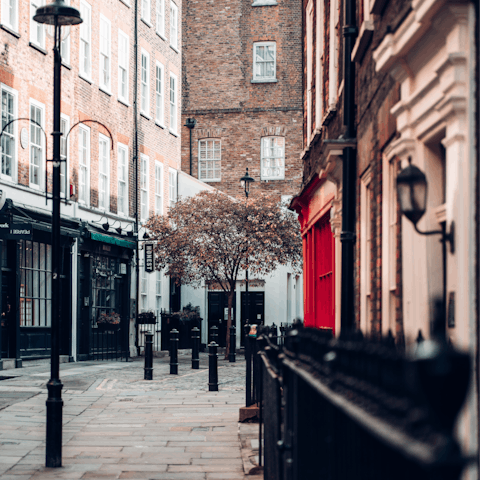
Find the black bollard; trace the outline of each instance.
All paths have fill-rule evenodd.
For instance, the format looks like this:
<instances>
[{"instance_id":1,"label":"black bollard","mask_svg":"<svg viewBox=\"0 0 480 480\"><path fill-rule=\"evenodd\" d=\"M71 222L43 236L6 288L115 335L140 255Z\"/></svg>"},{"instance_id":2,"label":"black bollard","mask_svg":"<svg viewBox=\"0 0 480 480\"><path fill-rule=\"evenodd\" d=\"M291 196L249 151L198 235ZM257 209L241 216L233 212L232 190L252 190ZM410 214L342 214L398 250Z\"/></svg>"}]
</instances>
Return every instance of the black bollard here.
<instances>
[{"instance_id":1,"label":"black bollard","mask_svg":"<svg viewBox=\"0 0 480 480\"><path fill-rule=\"evenodd\" d=\"M229 362L233 364L236 360L236 330L234 325L230 325L230 343Z\"/></svg>"},{"instance_id":2,"label":"black bollard","mask_svg":"<svg viewBox=\"0 0 480 480\"><path fill-rule=\"evenodd\" d=\"M178 344L179 340L178 336L179 334L178 330L174 329L170 331L171 344L170 367L170 374L178 374Z\"/></svg>"},{"instance_id":3,"label":"black bollard","mask_svg":"<svg viewBox=\"0 0 480 480\"><path fill-rule=\"evenodd\" d=\"M193 327L192 332L192 369L199 369L199 357L200 337L200 331L197 327Z\"/></svg>"},{"instance_id":4,"label":"black bollard","mask_svg":"<svg viewBox=\"0 0 480 480\"><path fill-rule=\"evenodd\" d=\"M153 333L145 333L145 356L144 379L146 380L153 380Z\"/></svg>"},{"instance_id":5,"label":"black bollard","mask_svg":"<svg viewBox=\"0 0 480 480\"><path fill-rule=\"evenodd\" d=\"M218 344L213 341L209 344L209 391L218 391L218 373L217 350Z\"/></svg>"},{"instance_id":6,"label":"black bollard","mask_svg":"<svg viewBox=\"0 0 480 480\"><path fill-rule=\"evenodd\" d=\"M218 328L215 324L214 326L212 326L210 330L211 332L211 342L217 343L217 347L218 345Z\"/></svg>"}]
</instances>

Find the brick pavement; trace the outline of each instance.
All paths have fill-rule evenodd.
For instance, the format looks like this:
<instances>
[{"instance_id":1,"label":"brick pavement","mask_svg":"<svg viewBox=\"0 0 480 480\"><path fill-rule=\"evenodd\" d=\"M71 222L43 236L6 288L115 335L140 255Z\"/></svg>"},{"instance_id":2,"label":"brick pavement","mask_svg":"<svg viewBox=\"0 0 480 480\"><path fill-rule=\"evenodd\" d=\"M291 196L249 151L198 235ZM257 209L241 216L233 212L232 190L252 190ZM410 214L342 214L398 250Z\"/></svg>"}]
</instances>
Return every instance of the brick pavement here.
<instances>
[{"instance_id":1,"label":"brick pavement","mask_svg":"<svg viewBox=\"0 0 480 480\"><path fill-rule=\"evenodd\" d=\"M201 354L201 365L199 371L191 370L189 353L181 351L179 361L179 376L169 375L168 357L154 360L154 381L143 381L143 363L141 359L131 362L86 362L61 365L61 375L64 386L63 468L45 469L45 409L46 391L45 384L49 377L49 365L45 364L8 371L8 376L16 377L0 381L0 398L22 392L28 395L23 399L15 398L7 407L0 406L0 476L2 480L79 479L228 480L260 480L261 476L245 476L241 442L239 436L238 412L244 401L244 379L245 365L240 357L235 365L219 359L219 392L208 392L207 354ZM253 436L258 426L251 426Z\"/></svg>"}]
</instances>

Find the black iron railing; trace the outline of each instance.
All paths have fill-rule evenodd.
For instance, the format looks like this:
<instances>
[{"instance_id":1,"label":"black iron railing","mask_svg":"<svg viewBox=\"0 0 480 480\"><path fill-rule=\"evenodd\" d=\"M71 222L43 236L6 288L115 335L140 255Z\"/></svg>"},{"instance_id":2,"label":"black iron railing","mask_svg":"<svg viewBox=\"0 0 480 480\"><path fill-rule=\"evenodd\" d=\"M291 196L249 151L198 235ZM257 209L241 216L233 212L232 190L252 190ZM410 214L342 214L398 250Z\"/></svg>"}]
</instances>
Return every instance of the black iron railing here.
<instances>
[{"instance_id":1,"label":"black iron railing","mask_svg":"<svg viewBox=\"0 0 480 480\"><path fill-rule=\"evenodd\" d=\"M468 355L455 351L440 340L419 343L415 357L410 359L398 352L390 340L371 342L356 334L347 339L334 340L330 332L307 328L292 330L285 338L283 346L276 336L260 335L256 343L261 374L256 377L258 396L261 412L260 445L264 440L264 480L344 480L353 478L363 480L397 480L414 479L457 480L466 462L453 435L454 423L466 394L470 373L470 361Z\"/></svg>"},{"instance_id":2,"label":"black iron railing","mask_svg":"<svg viewBox=\"0 0 480 480\"><path fill-rule=\"evenodd\" d=\"M125 333L118 325L107 325L105 326L99 326L96 328L92 329L92 345L91 354L94 360L123 360L128 361L129 356L128 345Z\"/></svg>"}]
</instances>

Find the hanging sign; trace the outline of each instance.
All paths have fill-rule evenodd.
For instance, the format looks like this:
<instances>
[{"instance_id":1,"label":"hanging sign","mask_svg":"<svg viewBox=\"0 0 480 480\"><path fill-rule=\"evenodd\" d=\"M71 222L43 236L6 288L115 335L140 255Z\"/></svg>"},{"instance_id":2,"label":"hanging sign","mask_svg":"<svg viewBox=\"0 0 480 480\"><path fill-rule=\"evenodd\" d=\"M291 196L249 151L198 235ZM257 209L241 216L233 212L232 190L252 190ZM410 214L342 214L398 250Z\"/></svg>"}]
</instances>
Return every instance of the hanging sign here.
<instances>
[{"instance_id":1,"label":"hanging sign","mask_svg":"<svg viewBox=\"0 0 480 480\"><path fill-rule=\"evenodd\" d=\"M153 244L151 243L146 243L145 245L144 243L145 259L145 272L150 273L154 271L154 261L153 248Z\"/></svg>"}]
</instances>

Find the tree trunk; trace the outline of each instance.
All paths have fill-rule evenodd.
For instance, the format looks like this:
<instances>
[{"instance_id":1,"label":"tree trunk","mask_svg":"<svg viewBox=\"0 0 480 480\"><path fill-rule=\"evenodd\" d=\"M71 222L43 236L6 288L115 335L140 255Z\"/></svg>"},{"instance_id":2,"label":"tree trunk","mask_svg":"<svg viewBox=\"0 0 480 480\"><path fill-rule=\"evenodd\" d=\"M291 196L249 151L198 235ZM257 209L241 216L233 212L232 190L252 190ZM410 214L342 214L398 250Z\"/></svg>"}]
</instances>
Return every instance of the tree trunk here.
<instances>
[{"instance_id":1,"label":"tree trunk","mask_svg":"<svg viewBox=\"0 0 480 480\"><path fill-rule=\"evenodd\" d=\"M229 336L230 332L230 328L232 324L232 315L233 297L235 293L235 291L234 290L230 290L228 294L228 315L227 319L226 338L226 342L225 359L229 359L230 347L230 341Z\"/></svg>"}]
</instances>

